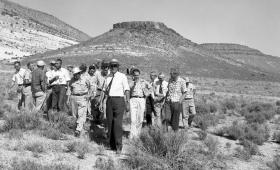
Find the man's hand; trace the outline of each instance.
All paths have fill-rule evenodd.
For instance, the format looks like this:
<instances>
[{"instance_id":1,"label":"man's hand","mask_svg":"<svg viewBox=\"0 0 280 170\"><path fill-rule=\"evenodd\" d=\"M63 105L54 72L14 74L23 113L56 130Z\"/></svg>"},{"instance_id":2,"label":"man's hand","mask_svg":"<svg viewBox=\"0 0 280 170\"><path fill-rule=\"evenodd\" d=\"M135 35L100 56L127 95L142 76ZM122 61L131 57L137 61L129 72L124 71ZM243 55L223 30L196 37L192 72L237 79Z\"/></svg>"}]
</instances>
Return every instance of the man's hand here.
<instances>
[{"instance_id":1,"label":"man's hand","mask_svg":"<svg viewBox=\"0 0 280 170\"><path fill-rule=\"evenodd\" d=\"M126 112L129 112L130 110L130 104L127 100L126 105Z\"/></svg>"}]
</instances>

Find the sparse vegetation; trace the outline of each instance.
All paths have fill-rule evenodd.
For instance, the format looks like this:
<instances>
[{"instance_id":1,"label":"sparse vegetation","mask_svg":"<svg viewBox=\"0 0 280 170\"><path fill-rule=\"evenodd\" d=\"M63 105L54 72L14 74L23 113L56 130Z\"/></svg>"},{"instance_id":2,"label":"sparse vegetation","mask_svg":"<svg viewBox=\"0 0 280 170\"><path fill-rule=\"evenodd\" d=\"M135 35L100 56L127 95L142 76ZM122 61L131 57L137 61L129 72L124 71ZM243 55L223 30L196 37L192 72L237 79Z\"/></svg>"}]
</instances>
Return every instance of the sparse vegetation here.
<instances>
[{"instance_id":1,"label":"sparse vegetation","mask_svg":"<svg viewBox=\"0 0 280 170\"><path fill-rule=\"evenodd\" d=\"M280 132L275 132L273 135L273 140L276 140L274 141L280 144Z\"/></svg>"},{"instance_id":2,"label":"sparse vegetation","mask_svg":"<svg viewBox=\"0 0 280 170\"><path fill-rule=\"evenodd\" d=\"M275 155L273 161L269 162L268 165L272 170L279 170L280 168L280 155Z\"/></svg>"},{"instance_id":3,"label":"sparse vegetation","mask_svg":"<svg viewBox=\"0 0 280 170\"><path fill-rule=\"evenodd\" d=\"M78 158L83 159L85 158L85 154L89 153L90 150L87 142L73 141L75 142L70 142L66 144L66 148L67 148L66 152L77 152L78 156Z\"/></svg>"},{"instance_id":4,"label":"sparse vegetation","mask_svg":"<svg viewBox=\"0 0 280 170\"><path fill-rule=\"evenodd\" d=\"M46 151L46 149L43 143L41 142L32 142L30 143L29 143L25 145L25 149L32 152L37 154L42 153Z\"/></svg>"},{"instance_id":5,"label":"sparse vegetation","mask_svg":"<svg viewBox=\"0 0 280 170\"><path fill-rule=\"evenodd\" d=\"M78 169L72 166L60 163L57 163L49 165L43 165L32 160L24 160L14 159L11 164L11 166L12 170L74 170Z\"/></svg>"},{"instance_id":6,"label":"sparse vegetation","mask_svg":"<svg viewBox=\"0 0 280 170\"><path fill-rule=\"evenodd\" d=\"M18 140L23 138L23 131L19 129L11 129L8 134L10 140L11 139L17 139Z\"/></svg>"},{"instance_id":7,"label":"sparse vegetation","mask_svg":"<svg viewBox=\"0 0 280 170\"><path fill-rule=\"evenodd\" d=\"M64 138L64 135L58 130L51 127L47 129L41 131L41 135L47 138L54 140L60 140Z\"/></svg>"},{"instance_id":8,"label":"sparse vegetation","mask_svg":"<svg viewBox=\"0 0 280 170\"><path fill-rule=\"evenodd\" d=\"M95 167L94 168L102 170L115 170L116 168L114 165L114 160L113 162L112 158L107 159L100 157L98 158L97 159L95 163Z\"/></svg>"}]
</instances>

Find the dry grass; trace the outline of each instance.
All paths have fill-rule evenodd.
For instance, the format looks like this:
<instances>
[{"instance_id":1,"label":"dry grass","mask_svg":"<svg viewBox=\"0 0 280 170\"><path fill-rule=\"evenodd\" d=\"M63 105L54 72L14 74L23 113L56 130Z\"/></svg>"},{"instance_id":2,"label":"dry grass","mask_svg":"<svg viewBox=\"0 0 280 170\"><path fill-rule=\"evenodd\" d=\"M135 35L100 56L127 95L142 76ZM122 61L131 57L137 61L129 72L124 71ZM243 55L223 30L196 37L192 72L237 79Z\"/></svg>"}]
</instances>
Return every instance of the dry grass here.
<instances>
[{"instance_id":1,"label":"dry grass","mask_svg":"<svg viewBox=\"0 0 280 170\"><path fill-rule=\"evenodd\" d=\"M68 143L64 146L67 148L66 152L76 152L78 156L76 156L80 159L84 159L86 154L90 152L90 150L88 142L82 141L73 141Z\"/></svg>"},{"instance_id":2,"label":"dry grass","mask_svg":"<svg viewBox=\"0 0 280 170\"><path fill-rule=\"evenodd\" d=\"M280 155L275 155L274 159L272 160L274 161L269 162L268 165L272 170L279 170L280 168Z\"/></svg>"}]
</instances>

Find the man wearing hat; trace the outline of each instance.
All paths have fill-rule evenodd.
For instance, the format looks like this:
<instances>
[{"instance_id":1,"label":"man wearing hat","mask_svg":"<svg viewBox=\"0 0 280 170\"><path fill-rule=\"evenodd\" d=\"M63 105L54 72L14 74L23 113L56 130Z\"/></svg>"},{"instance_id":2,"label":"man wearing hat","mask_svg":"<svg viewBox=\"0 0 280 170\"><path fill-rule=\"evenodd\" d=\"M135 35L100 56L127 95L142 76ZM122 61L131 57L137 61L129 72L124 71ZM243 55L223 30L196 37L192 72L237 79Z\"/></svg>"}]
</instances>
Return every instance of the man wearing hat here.
<instances>
[{"instance_id":1,"label":"man wearing hat","mask_svg":"<svg viewBox=\"0 0 280 170\"><path fill-rule=\"evenodd\" d=\"M110 62L110 71L111 71L110 75L106 78L105 83L105 87L104 85L103 91L107 97L106 106L106 112L108 131L108 135L110 143L110 148L113 150L117 151L117 153L120 153L122 149L122 133L123 135L122 126L122 122L124 111L125 111L129 112L130 108L129 102L130 100L130 95L129 90L130 90L128 82L126 75L120 72L119 71L119 63L116 59L112 59Z\"/></svg>"},{"instance_id":2,"label":"man wearing hat","mask_svg":"<svg viewBox=\"0 0 280 170\"><path fill-rule=\"evenodd\" d=\"M142 125L144 118L145 105L146 105L145 101L145 97L149 95L154 92L153 91L152 86L146 81L145 80L140 78L140 70L136 68L134 68L131 73L133 77L132 76L133 81L130 86L130 105L131 123L130 138L138 138L140 134L142 127Z\"/></svg>"},{"instance_id":3,"label":"man wearing hat","mask_svg":"<svg viewBox=\"0 0 280 170\"><path fill-rule=\"evenodd\" d=\"M196 90L195 86L193 85L188 77L185 77L186 84L187 90L186 96L184 100L183 99L182 108L182 113L183 123L185 127L187 122L188 124L188 126L191 127L192 122L196 113L195 105L194 101L194 97Z\"/></svg>"},{"instance_id":4,"label":"man wearing hat","mask_svg":"<svg viewBox=\"0 0 280 170\"><path fill-rule=\"evenodd\" d=\"M73 77L70 81L69 85L71 92L71 100L72 106L76 106L77 107L72 107L72 112L77 114L75 115L74 115L77 119L76 123L77 123L75 134L76 137L79 137L83 129L84 123L86 122L87 110L87 104L90 97L91 91L91 84L88 78L84 77L81 76L81 71L78 67L74 67L76 68L73 68Z\"/></svg>"},{"instance_id":5,"label":"man wearing hat","mask_svg":"<svg viewBox=\"0 0 280 170\"><path fill-rule=\"evenodd\" d=\"M32 76L31 87L32 93L35 100L35 111L39 111L41 109L44 102L46 98L46 89L47 85L45 71L44 72L45 62L41 60L40 60L38 61L37 62L37 69L36 69L32 72Z\"/></svg>"},{"instance_id":6,"label":"man wearing hat","mask_svg":"<svg viewBox=\"0 0 280 170\"><path fill-rule=\"evenodd\" d=\"M154 105L155 115L153 119L153 125L158 126L156 127L161 127L162 122L161 119L162 114L161 116L162 109L164 102L164 100L166 96L168 89L168 82L164 80L165 76L164 73L160 72L158 76L158 81L155 82L154 101Z\"/></svg>"},{"instance_id":7,"label":"man wearing hat","mask_svg":"<svg viewBox=\"0 0 280 170\"><path fill-rule=\"evenodd\" d=\"M51 107L52 103L52 88L54 84L53 85L53 81L50 81L55 77L54 73L55 75L55 69L56 71L55 65L56 61L55 60L51 60L50 62L48 71L46 72L47 84L46 102L45 113L49 113L48 112Z\"/></svg>"},{"instance_id":8,"label":"man wearing hat","mask_svg":"<svg viewBox=\"0 0 280 170\"><path fill-rule=\"evenodd\" d=\"M178 68L171 68L170 74L171 78L170 78L168 86L168 90L166 99L166 103L169 107L170 108L171 118L170 122L173 130L176 131L179 129L179 119L182 106L182 103L185 98L187 90L185 80L179 76L180 74L180 72ZM165 119L169 119L167 115L165 115Z\"/></svg>"}]
</instances>

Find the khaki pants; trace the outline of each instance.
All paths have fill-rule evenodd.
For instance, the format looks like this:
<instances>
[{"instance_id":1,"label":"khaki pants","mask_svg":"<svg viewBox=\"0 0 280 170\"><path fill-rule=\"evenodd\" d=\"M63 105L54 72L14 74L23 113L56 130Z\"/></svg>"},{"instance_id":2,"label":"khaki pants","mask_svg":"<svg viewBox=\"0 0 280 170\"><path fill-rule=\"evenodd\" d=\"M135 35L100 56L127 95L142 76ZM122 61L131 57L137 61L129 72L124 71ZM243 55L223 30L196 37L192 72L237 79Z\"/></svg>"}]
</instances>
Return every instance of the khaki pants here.
<instances>
[{"instance_id":1,"label":"khaki pants","mask_svg":"<svg viewBox=\"0 0 280 170\"><path fill-rule=\"evenodd\" d=\"M160 128L161 128L162 122L162 112L163 104L161 103L156 103L154 106L155 113L152 119L153 126Z\"/></svg>"},{"instance_id":2,"label":"khaki pants","mask_svg":"<svg viewBox=\"0 0 280 170\"><path fill-rule=\"evenodd\" d=\"M182 115L184 126L186 123L187 121L189 125L191 123L193 118L196 113L195 104L194 105L194 100L193 98L191 99L185 99L182 103Z\"/></svg>"},{"instance_id":3,"label":"khaki pants","mask_svg":"<svg viewBox=\"0 0 280 170\"><path fill-rule=\"evenodd\" d=\"M71 99L71 102L72 114L76 114L74 115L77 119L76 121L77 125L76 130L81 132L83 129L84 125L86 121L87 111L88 107L87 109L88 102L85 97L86 96L74 96L72 95L70 99Z\"/></svg>"},{"instance_id":4,"label":"khaki pants","mask_svg":"<svg viewBox=\"0 0 280 170\"><path fill-rule=\"evenodd\" d=\"M31 89L31 86L27 86L29 87L24 87L23 90L23 101L22 105L25 110L32 111L34 108L34 101Z\"/></svg>"},{"instance_id":5,"label":"khaki pants","mask_svg":"<svg viewBox=\"0 0 280 170\"><path fill-rule=\"evenodd\" d=\"M46 93L45 93L41 91L40 92L36 92L33 96L34 96L35 104L35 111L39 111L41 109L44 102L46 98Z\"/></svg>"},{"instance_id":6,"label":"khaki pants","mask_svg":"<svg viewBox=\"0 0 280 170\"><path fill-rule=\"evenodd\" d=\"M142 125L144 119L144 115L145 107L146 103L144 98L131 98L130 100L131 122L131 127L130 134L130 138L139 137L140 133L141 133Z\"/></svg>"}]
</instances>

